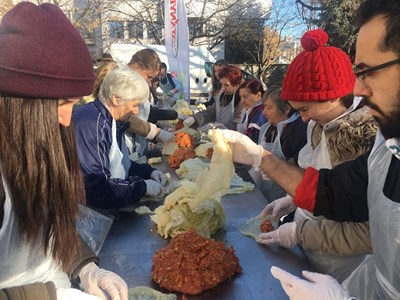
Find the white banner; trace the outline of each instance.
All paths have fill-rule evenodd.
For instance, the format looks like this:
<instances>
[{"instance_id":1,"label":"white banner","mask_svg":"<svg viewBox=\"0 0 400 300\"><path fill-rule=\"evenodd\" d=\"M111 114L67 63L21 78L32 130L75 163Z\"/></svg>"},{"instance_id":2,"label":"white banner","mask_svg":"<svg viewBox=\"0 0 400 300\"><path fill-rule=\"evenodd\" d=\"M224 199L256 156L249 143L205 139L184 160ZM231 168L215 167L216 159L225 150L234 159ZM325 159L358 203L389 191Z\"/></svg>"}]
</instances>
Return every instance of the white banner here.
<instances>
[{"instance_id":1,"label":"white banner","mask_svg":"<svg viewBox=\"0 0 400 300\"><path fill-rule=\"evenodd\" d=\"M169 67L169 73L176 73L177 77L181 82L183 86L183 93L180 98L190 101L190 85L189 62L189 40L187 16L184 0L165 0L165 44Z\"/></svg>"}]
</instances>

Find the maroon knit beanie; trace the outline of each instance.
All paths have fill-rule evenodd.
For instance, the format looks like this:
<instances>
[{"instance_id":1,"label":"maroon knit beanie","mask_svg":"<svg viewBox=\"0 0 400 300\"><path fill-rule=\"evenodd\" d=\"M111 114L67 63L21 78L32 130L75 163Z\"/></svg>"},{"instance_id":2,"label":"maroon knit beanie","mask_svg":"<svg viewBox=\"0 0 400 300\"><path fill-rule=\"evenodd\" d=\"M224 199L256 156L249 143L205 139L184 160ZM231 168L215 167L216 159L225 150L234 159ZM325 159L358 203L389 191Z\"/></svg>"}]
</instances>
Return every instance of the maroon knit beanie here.
<instances>
[{"instance_id":1,"label":"maroon knit beanie","mask_svg":"<svg viewBox=\"0 0 400 300\"><path fill-rule=\"evenodd\" d=\"M328 46L324 46L328 40L328 36L322 29L316 29L305 33L301 39L301 43L304 50L296 56L289 66L283 82L282 99L290 101L324 101L342 97L350 93L353 89L355 82L355 76L352 70L352 65L347 54L335 47Z\"/></svg>"},{"instance_id":2,"label":"maroon knit beanie","mask_svg":"<svg viewBox=\"0 0 400 300\"><path fill-rule=\"evenodd\" d=\"M50 4L36 5L29 2L22 2L5 14L0 25L0 94L8 95L43 98L63 98L89 95L92 91L94 80L92 60L87 48L81 36L65 15L56 5Z\"/></svg>"}]
</instances>

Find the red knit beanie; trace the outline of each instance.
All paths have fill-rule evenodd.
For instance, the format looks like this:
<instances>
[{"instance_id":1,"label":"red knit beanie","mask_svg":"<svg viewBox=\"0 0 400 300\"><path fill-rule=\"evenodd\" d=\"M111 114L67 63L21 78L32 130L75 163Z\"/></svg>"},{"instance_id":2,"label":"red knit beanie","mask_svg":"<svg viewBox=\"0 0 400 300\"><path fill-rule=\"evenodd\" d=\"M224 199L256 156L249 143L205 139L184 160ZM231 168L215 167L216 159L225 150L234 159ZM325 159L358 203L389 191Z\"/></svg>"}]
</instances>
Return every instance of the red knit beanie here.
<instances>
[{"instance_id":1,"label":"red knit beanie","mask_svg":"<svg viewBox=\"0 0 400 300\"><path fill-rule=\"evenodd\" d=\"M355 76L352 70L352 65L348 55L338 48L329 46L324 46L328 40L328 36L322 29L316 29L305 33L301 39L301 43L304 50L296 56L289 66L283 82L282 99L290 101L325 101L342 97L350 93L353 89L355 82Z\"/></svg>"},{"instance_id":2,"label":"red knit beanie","mask_svg":"<svg viewBox=\"0 0 400 300\"><path fill-rule=\"evenodd\" d=\"M56 5L50 4L36 5L29 2L22 2L5 14L0 25L0 93L4 95L10 95L43 98L62 98L89 95L92 91L94 79L92 60L87 47L79 33L64 14Z\"/></svg>"}]
</instances>

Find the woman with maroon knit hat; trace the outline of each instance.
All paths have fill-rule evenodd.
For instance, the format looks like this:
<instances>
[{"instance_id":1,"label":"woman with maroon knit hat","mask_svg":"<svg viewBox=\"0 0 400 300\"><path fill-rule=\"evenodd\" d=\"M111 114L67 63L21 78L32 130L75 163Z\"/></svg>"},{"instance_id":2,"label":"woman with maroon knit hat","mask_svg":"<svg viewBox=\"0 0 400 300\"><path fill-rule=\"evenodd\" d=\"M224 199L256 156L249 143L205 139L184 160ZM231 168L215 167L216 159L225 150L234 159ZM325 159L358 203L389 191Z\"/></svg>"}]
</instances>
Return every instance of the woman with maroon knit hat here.
<instances>
[{"instance_id":1,"label":"woman with maroon knit hat","mask_svg":"<svg viewBox=\"0 0 400 300\"><path fill-rule=\"evenodd\" d=\"M363 104L360 97L353 97L352 92L355 82L355 78L350 60L347 54L337 48L325 45L328 40L328 35L321 29L305 32L301 40L304 49L290 64L284 79L282 92L281 96L283 100L289 101L290 105L299 112L303 121L309 122L307 130L307 143L300 151L298 157L298 163L300 167L305 168L311 166L317 169L324 168L332 168L337 165L354 159L371 149L374 142L377 126ZM293 206L292 197L288 196L274 201L265 208L262 215L272 213L273 216L279 218L295 209L294 222L286 223L273 232L260 235L261 244L279 244L285 247L292 247L297 244L301 246L306 256L318 272L328 273L340 281L344 280L361 262L365 254L371 252L371 247L368 223L339 223L327 221L323 218L317 217L306 211ZM331 241L333 235L337 244Z\"/></svg>"},{"instance_id":2,"label":"woman with maroon knit hat","mask_svg":"<svg viewBox=\"0 0 400 300\"><path fill-rule=\"evenodd\" d=\"M76 224L79 203L85 203L85 194L75 144L74 132L70 125L73 105L92 91L94 79L92 59L80 34L56 5L50 4L36 5L29 2L22 2L5 14L0 25L0 299L15 299L97 299L109 297L113 299L127 299L127 285L118 275L97 267L98 260L77 235ZM87 294L70 287L73 279L79 280Z\"/></svg>"}]
</instances>

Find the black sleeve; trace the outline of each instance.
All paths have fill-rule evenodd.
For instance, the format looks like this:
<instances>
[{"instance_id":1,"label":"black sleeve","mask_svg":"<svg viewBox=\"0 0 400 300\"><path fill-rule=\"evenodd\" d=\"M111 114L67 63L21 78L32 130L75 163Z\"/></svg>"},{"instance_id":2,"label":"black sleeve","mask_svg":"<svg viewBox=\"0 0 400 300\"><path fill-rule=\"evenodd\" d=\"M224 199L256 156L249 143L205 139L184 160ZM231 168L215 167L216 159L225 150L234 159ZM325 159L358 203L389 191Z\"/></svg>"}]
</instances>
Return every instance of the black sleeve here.
<instances>
[{"instance_id":1,"label":"black sleeve","mask_svg":"<svg viewBox=\"0 0 400 300\"><path fill-rule=\"evenodd\" d=\"M282 151L284 155L286 160L294 160L295 164L298 164L298 155L301 149L306 145L307 141L307 129L308 123L303 122L300 117L292 123L288 124L283 131L281 138L281 143Z\"/></svg>"},{"instance_id":2,"label":"black sleeve","mask_svg":"<svg viewBox=\"0 0 400 300\"><path fill-rule=\"evenodd\" d=\"M178 114L175 110L169 109L162 109L151 106L150 111L149 118L148 116L148 121L155 124L157 121L162 120L175 120L178 118Z\"/></svg>"},{"instance_id":3,"label":"black sleeve","mask_svg":"<svg viewBox=\"0 0 400 300\"><path fill-rule=\"evenodd\" d=\"M144 179L149 179L151 178L151 174L155 169L150 165L146 163L139 163L132 161L131 160L131 165L129 171L129 176L139 176L143 178Z\"/></svg>"},{"instance_id":4,"label":"black sleeve","mask_svg":"<svg viewBox=\"0 0 400 300\"><path fill-rule=\"evenodd\" d=\"M210 100L203 104L207 107L213 105L215 101L214 97L213 95L210 99Z\"/></svg>"},{"instance_id":5,"label":"black sleeve","mask_svg":"<svg viewBox=\"0 0 400 300\"><path fill-rule=\"evenodd\" d=\"M259 129L257 129L253 127L252 127L248 129L245 134L246 135L255 143L257 144L258 143L259 135L259 131L260 133Z\"/></svg>"},{"instance_id":6,"label":"black sleeve","mask_svg":"<svg viewBox=\"0 0 400 300\"><path fill-rule=\"evenodd\" d=\"M367 190L368 182L368 164L367 164L369 153L357 157L354 161L346 162L337 166L331 170L322 168L319 172L319 177L316 194L316 201L314 211L314 216L322 215L329 219L341 222L349 221L354 222L364 222L368 220Z\"/></svg>"},{"instance_id":7,"label":"black sleeve","mask_svg":"<svg viewBox=\"0 0 400 300\"><path fill-rule=\"evenodd\" d=\"M172 78L172 75L169 73L167 73L167 77L169 82L174 90L175 87L176 89L176 84L174 82Z\"/></svg>"}]
</instances>

